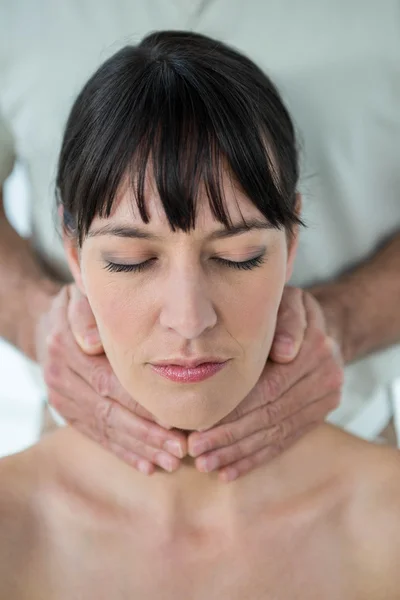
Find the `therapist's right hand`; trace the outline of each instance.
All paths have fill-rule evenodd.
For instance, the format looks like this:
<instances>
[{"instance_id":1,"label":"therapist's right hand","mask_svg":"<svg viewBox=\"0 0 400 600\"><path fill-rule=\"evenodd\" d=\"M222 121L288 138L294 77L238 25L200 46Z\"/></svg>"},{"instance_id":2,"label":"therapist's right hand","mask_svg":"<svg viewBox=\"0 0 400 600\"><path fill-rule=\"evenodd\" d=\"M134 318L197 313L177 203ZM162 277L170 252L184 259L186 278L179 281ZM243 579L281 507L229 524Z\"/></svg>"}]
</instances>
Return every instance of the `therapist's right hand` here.
<instances>
[{"instance_id":1,"label":"therapist's right hand","mask_svg":"<svg viewBox=\"0 0 400 600\"><path fill-rule=\"evenodd\" d=\"M187 441L184 435L176 431L169 430L154 422L152 416L136 402L119 383L104 352L97 330L93 314L87 300L79 291L74 283L63 287L51 302L49 310L40 318L36 332L36 355L42 367L49 395L49 404L71 425L109 450L142 473L153 474L156 464L169 472L179 468L181 458L187 454Z\"/></svg>"}]
</instances>

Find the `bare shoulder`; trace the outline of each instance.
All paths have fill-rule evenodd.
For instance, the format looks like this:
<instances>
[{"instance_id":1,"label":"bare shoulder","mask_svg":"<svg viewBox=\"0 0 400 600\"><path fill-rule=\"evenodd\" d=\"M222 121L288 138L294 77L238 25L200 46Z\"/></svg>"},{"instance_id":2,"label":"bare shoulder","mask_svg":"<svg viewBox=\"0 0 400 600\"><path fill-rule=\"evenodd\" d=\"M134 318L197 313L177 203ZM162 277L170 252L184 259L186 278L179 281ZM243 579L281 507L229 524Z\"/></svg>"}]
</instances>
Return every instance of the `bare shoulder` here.
<instances>
[{"instance_id":1,"label":"bare shoulder","mask_svg":"<svg viewBox=\"0 0 400 600\"><path fill-rule=\"evenodd\" d=\"M10 598L21 599L26 597L29 565L34 554L35 542L37 538L38 522L35 513L35 500L39 487L38 473L41 465L36 464L35 447L23 452L4 458L0 460L0 598Z\"/></svg>"},{"instance_id":2,"label":"bare shoulder","mask_svg":"<svg viewBox=\"0 0 400 600\"><path fill-rule=\"evenodd\" d=\"M366 600L394 600L400 598L400 451L389 447L377 445L357 440L353 451L354 467L350 467L354 483L354 489L346 515L351 550L349 554L360 590L360 597Z\"/></svg>"},{"instance_id":3,"label":"bare shoulder","mask_svg":"<svg viewBox=\"0 0 400 600\"><path fill-rule=\"evenodd\" d=\"M25 509L29 503L27 499L31 497L31 489L34 477L29 468L30 460L30 450L6 457L0 460L0 531L3 535L0 536L1 542L5 539L4 534L22 528L21 518ZM5 544L1 543L1 551Z\"/></svg>"}]
</instances>

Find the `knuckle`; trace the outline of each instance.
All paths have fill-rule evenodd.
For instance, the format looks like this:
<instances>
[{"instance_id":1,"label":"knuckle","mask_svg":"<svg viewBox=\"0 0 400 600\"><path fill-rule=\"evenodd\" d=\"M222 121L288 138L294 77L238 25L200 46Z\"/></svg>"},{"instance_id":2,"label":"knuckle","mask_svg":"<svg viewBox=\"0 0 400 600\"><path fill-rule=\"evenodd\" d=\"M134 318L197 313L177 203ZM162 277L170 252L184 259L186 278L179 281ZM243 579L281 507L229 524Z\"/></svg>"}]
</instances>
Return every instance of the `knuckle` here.
<instances>
[{"instance_id":1,"label":"knuckle","mask_svg":"<svg viewBox=\"0 0 400 600\"><path fill-rule=\"evenodd\" d=\"M281 419L281 408L279 403L275 401L268 404L264 407L263 416L263 422L265 427L269 427L278 424Z\"/></svg>"},{"instance_id":2,"label":"knuckle","mask_svg":"<svg viewBox=\"0 0 400 600\"><path fill-rule=\"evenodd\" d=\"M274 445L282 436L283 435L282 430L282 423L278 423L269 429L265 431L267 445Z\"/></svg>"},{"instance_id":3,"label":"knuckle","mask_svg":"<svg viewBox=\"0 0 400 600\"><path fill-rule=\"evenodd\" d=\"M314 333L314 350L320 358L325 357L331 354L331 351L328 345L328 338L325 333L325 332L320 329L316 329Z\"/></svg>"},{"instance_id":4,"label":"knuckle","mask_svg":"<svg viewBox=\"0 0 400 600\"><path fill-rule=\"evenodd\" d=\"M267 397L271 399L276 399L281 394L282 386L282 378L278 374L277 369L271 371L268 375L265 380L265 384L267 393Z\"/></svg>"},{"instance_id":5,"label":"knuckle","mask_svg":"<svg viewBox=\"0 0 400 600\"><path fill-rule=\"evenodd\" d=\"M146 446L151 447L157 449L161 448L164 440L163 436L159 434L155 427L150 424L144 424L139 430L135 432L135 436Z\"/></svg>"},{"instance_id":6,"label":"knuckle","mask_svg":"<svg viewBox=\"0 0 400 600\"><path fill-rule=\"evenodd\" d=\"M95 422L97 426L97 430L102 440L110 440L111 419L112 421L113 404L110 400L102 399L102 401L98 402L94 410L94 414Z\"/></svg>"},{"instance_id":7,"label":"knuckle","mask_svg":"<svg viewBox=\"0 0 400 600\"><path fill-rule=\"evenodd\" d=\"M293 425L292 420L288 419L287 419L277 424L276 446L279 447L283 444L285 439L290 435L292 434L293 429Z\"/></svg>"},{"instance_id":8,"label":"knuckle","mask_svg":"<svg viewBox=\"0 0 400 600\"><path fill-rule=\"evenodd\" d=\"M237 436L236 436L232 427L226 427L224 433L225 446L230 446L236 443L237 443Z\"/></svg>"},{"instance_id":9,"label":"knuckle","mask_svg":"<svg viewBox=\"0 0 400 600\"><path fill-rule=\"evenodd\" d=\"M267 446L270 445L271 441L271 430L266 428L264 428L264 429L260 431L258 436L257 437L257 444L259 448L262 448Z\"/></svg>"},{"instance_id":10,"label":"knuckle","mask_svg":"<svg viewBox=\"0 0 400 600\"><path fill-rule=\"evenodd\" d=\"M105 397L110 394L110 378L109 374L103 366L95 364L92 370L90 381L93 388L98 395Z\"/></svg>"},{"instance_id":11,"label":"knuckle","mask_svg":"<svg viewBox=\"0 0 400 600\"><path fill-rule=\"evenodd\" d=\"M47 349L49 354L54 355L59 355L63 351L64 347L64 339L63 332L59 329L57 329L52 331L47 335L46 342Z\"/></svg>"},{"instance_id":12,"label":"knuckle","mask_svg":"<svg viewBox=\"0 0 400 600\"><path fill-rule=\"evenodd\" d=\"M287 437L293 433L293 420L291 419L285 419L285 421L281 421L278 425L278 429L279 435L278 434L277 444L279 448L281 444L282 444Z\"/></svg>"}]
</instances>

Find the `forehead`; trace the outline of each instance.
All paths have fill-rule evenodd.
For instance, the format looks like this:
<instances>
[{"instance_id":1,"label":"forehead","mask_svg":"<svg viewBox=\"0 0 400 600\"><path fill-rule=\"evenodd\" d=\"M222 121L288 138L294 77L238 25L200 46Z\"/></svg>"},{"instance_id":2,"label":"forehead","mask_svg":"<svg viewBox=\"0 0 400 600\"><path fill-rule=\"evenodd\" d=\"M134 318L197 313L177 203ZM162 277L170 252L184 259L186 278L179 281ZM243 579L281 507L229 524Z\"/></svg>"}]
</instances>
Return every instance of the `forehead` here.
<instances>
[{"instance_id":1,"label":"forehead","mask_svg":"<svg viewBox=\"0 0 400 600\"><path fill-rule=\"evenodd\" d=\"M154 179L146 177L144 194L147 212L150 220L148 224L143 223L137 204L134 191L129 181L125 180L121 185L113 203L110 218L95 217L93 224L106 221L129 223L143 228L168 230L172 233L163 205L155 185ZM232 223L236 224L256 218L266 220L262 214L247 196L242 192L229 175L225 173L222 177L222 187L224 195L224 202L226 211ZM215 229L216 222L220 224L214 216L210 207L210 202L203 184L199 189L196 205L196 218L195 229L198 232Z\"/></svg>"}]
</instances>

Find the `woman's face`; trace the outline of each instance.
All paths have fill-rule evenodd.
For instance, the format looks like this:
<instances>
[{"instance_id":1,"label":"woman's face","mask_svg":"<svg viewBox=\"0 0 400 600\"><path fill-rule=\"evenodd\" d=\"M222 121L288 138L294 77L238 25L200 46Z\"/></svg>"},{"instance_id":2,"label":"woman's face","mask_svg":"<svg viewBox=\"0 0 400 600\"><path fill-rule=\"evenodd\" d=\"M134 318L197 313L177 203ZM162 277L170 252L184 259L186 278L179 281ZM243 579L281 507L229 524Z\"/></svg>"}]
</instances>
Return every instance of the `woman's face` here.
<instances>
[{"instance_id":1,"label":"woman's face","mask_svg":"<svg viewBox=\"0 0 400 600\"><path fill-rule=\"evenodd\" d=\"M277 314L284 286L289 277L294 256L294 241L289 247L285 232L270 228L267 221L251 202L229 183L228 177L224 185L227 210L234 225L256 222L262 226L230 236L222 225L214 219L205 196L199 200L195 231L188 233L171 231L157 194L149 190L147 205L150 222L144 225L129 193L121 193L109 218L95 218L79 253L73 243L66 241L66 248L72 271L79 286L88 299L95 317L106 354L117 377L130 395L161 422L177 428L190 429L206 429L228 415L248 394L257 382L265 364L273 338ZM215 363L193 368L187 367L197 363ZM187 366L170 366L180 362Z\"/></svg>"}]
</instances>

